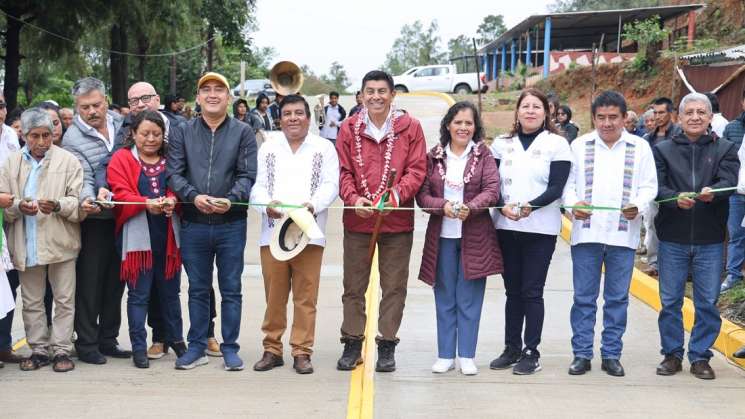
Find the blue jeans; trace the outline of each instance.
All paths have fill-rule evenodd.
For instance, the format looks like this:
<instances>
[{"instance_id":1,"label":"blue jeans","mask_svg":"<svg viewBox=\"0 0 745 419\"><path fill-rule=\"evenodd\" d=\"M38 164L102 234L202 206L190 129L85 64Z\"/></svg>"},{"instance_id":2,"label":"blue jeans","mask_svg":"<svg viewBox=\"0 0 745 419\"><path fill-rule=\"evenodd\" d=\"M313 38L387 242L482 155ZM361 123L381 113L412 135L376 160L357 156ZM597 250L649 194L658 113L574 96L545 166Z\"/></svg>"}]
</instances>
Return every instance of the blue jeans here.
<instances>
[{"instance_id":1,"label":"blue jeans","mask_svg":"<svg viewBox=\"0 0 745 419\"><path fill-rule=\"evenodd\" d=\"M727 247L727 263L726 267L727 275L737 278L743 278L742 267L745 262L745 227L742 227L742 223L745 216L745 196L738 194L732 194L729 199L729 215L727 225L729 237L729 241Z\"/></svg>"},{"instance_id":2,"label":"blue jeans","mask_svg":"<svg viewBox=\"0 0 745 419\"><path fill-rule=\"evenodd\" d=\"M688 357L690 362L709 359L713 356L710 348L714 343L720 330L721 320L716 304L718 299L720 286L720 275L723 263L723 243L703 245L691 245L660 241L659 256L659 284L662 309L659 314L658 323L661 338L662 354L675 356L682 359L684 354L684 331L682 313L685 286L689 270L693 273L693 299L695 310L695 319L688 347Z\"/></svg>"},{"instance_id":3,"label":"blue jeans","mask_svg":"<svg viewBox=\"0 0 745 419\"><path fill-rule=\"evenodd\" d=\"M461 239L440 238L437 262L437 272L434 290L436 309L438 345L438 358L451 359L455 358L456 347L460 358L474 358L478 337L478 333L486 282L486 278L470 279L465 279L463 267L461 261Z\"/></svg>"},{"instance_id":4,"label":"blue jeans","mask_svg":"<svg viewBox=\"0 0 745 419\"><path fill-rule=\"evenodd\" d=\"M145 325L151 293L158 299L158 307L161 311L161 316L164 335L159 342L174 343L183 341L183 326L180 300L179 296L180 290L180 271L176 273L175 278L165 280L165 255L155 253L153 257L153 269L144 272L139 276L135 285L128 283L127 311L131 344L134 352L147 350L147 333Z\"/></svg>"},{"instance_id":5,"label":"blue jeans","mask_svg":"<svg viewBox=\"0 0 745 419\"><path fill-rule=\"evenodd\" d=\"M574 356L589 359L593 357L594 330L603 263L605 266L605 276L603 290L603 329L601 341L601 358L606 359L620 359L623 346L622 337L626 329L630 282L634 265L635 250L631 248L594 243L583 243L571 247L573 270L574 301L570 313L570 318L573 334L571 342Z\"/></svg>"},{"instance_id":6,"label":"blue jeans","mask_svg":"<svg viewBox=\"0 0 745 419\"><path fill-rule=\"evenodd\" d=\"M218 285L222 298L221 305L221 329L223 340L221 347L223 353L237 353L240 347L237 342L240 330L242 301L241 288L241 279L244 263L244 250L246 242L246 218L228 223L211 225L186 221L182 221L181 236L181 248L183 264L189 279L189 313L191 325L187 337L190 349L203 353L206 349L210 319L210 292L213 276L213 264L217 265Z\"/></svg>"}]
</instances>

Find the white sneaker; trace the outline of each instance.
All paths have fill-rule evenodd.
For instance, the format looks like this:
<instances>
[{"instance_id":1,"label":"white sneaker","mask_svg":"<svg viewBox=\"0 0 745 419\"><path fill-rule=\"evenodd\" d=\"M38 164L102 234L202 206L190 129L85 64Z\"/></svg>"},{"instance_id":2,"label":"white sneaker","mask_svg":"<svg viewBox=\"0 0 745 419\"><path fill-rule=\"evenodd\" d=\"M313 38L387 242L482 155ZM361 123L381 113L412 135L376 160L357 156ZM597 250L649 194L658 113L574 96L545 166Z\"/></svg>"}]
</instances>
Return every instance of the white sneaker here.
<instances>
[{"instance_id":1,"label":"white sneaker","mask_svg":"<svg viewBox=\"0 0 745 419\"><path fill-rule=\"evenodd\" d=\"M432 365L432 373L444 373L455 368L455 363L454 359L448 359L438 358L436 362Z\"/></svg>"},{"instance_id":2,"label":"white sneaker","mask_svg":"<svg viewBox=\"0 0 745 419\"><path fill-rule=\"evenodd\" d=\"M461 371L464 375L476 375L478 372L478 368L477 368L473 358L459 358L459 362Z\"/></svg>"}]
</instances>

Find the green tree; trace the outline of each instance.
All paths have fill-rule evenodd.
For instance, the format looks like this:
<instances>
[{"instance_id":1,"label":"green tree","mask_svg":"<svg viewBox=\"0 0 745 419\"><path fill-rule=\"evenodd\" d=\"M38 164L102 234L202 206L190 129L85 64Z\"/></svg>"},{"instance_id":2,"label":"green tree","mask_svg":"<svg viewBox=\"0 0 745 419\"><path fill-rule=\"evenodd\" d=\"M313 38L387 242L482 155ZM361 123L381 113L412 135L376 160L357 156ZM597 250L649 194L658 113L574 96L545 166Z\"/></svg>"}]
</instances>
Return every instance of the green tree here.
<instances>
[{"instance_id":1,"label":"green tree","mask_svg":"<svg viewBox=\"0 0 745 419\"><path fill-rule=\"evenodd\" d=\"M484 18L482 22L478 27L477 31L478 39L477 41L481 46L497 38L507 31L507 27L504 23L504 19L502 15L489 15Z\"/></svg>"},{"instance_id":2,"label":"green tree","mask_svg":"<svg viewBox=\"0 0 745 419\"><path fill-rule=\"evenodd\" d=\"M656 61L660 42L668 37L669 31L663 27L659 16L654 16L650 18L642 21L636 20L623 26L624 30L622 36L626 39L637 43L638 47L635 59L635 66L641 70L646 70L652 67Z\"/></svg>"},{"instance_id":3,"label":"green tree","mask_svg":"<svg viewBox=\"0 0 745 419\"><path fill-rule=\"evenodd\" d=\"M347 73L342 64L337 61L333 61L331 65L328 74L321 77L324 82L328 84L336 91L342 94L346 93L349 85L351 84L348 77Z\"/></svg>"},{"instance_id":4,"label":"green tree","mask_svg":"<svg viewBox=\"0 0 745 419\"><path fill-rule=\"evenodd\" d=\"M321 77L317 75L306 65L301 65L301 70L304 76L304 82L301 88L300 93L304 95L311 96L328 93L330 91L334 88ZM311 103L311 107L313 107L314 103Z\"/></svg>"},{"instance_id":5,"label":"green tree","mask_svg":"<svg viewBox=\"0 0 745 419\"><path fill-rule=\"evenodd\" d=\"M441 50L440 43L440 38L438 34L439 27L436 20L433 20L426 29L421 21L417 20L411 25L407 24L402 27L399 37L395 40L391 50L387 55L383 68L387 71L393 74L400 74L408 68L415 66L434 64L439 63L446 58L446 53Z\"/></svg>"},{"instance_id":6,"label":"green tree","mask_svg":"<svg viewBox=\"0 0 745 419\"><path fill-rule=\"evenodd\" d=\"M459 58L473 55L473 44L471 39L465 35L461 34L455 38L450 39L448 42L448 58L451 62L454 60ZM454 62L459 73L467 72L469 64L468 59L459 59Z\"/></svg>"},{"instance_id":7,"label":"green tree","mask_svg":"<svg viewBox=\"0 0 745 419\"><path fill-rule=\"evenodd\" d=\"M86 2L75 0L62 2L51 0L0 0L0 9L5 15L2 27L4 66L5 71L4 86L4 95L9 109L15 108L17 104L20 81L20 72L23 58L31 54L33 50L21 50L22 45L38 47L45 53L44 59L53 59L74 51L74 45L57 37L52 36L28 25L30 23L41 28L54 28L55 32L71 40L78 40L82 33L81 28L105 13L104 3L93 0ZM23 42L24 37L34 34L40 38L40 42L35 44Z\"/></svg>"}]
</instances>

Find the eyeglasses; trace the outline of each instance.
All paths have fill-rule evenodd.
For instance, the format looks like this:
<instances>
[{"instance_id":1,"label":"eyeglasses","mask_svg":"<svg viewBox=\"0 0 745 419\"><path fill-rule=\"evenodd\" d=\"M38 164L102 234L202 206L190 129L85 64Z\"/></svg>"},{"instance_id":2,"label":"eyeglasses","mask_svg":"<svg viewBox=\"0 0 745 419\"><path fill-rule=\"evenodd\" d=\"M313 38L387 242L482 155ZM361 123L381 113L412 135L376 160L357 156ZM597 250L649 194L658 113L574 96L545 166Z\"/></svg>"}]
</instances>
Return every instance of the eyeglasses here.
<instances>
[{"instance_id":1,"label":"eyeglasses","mask_svg":"<svg viewBox=\"0 0 745 419\"><path fill-rule=\"evenodd\" d=\"M148 95L143 95L139 97L129 98L128 99L128 103L130 106L134 106L140 101L144 104L146 104L150 102L152 98L158 96L154 94L146 94Z\"/></svg>"}]
</instances>

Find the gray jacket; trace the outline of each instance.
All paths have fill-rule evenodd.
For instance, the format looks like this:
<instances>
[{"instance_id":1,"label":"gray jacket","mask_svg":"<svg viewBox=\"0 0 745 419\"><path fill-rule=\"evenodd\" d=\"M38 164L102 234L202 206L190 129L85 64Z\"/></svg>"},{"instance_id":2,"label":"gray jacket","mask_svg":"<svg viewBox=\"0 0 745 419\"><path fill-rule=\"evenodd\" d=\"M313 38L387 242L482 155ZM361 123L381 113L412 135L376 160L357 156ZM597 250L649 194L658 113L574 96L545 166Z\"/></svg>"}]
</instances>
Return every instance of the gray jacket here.
<instances>
[{"instance_id":1,"label":"gray jacket","mask_svg":"<svg viewBox=\"0 0 745 419\"><path fill-rule=\"evenodd\" d=\"M103 140L96 135L95 129L83 126L77 115L70 126L65 133L62 143L64 149L73 154L80 162L82 166L84 174L83 186L80 195L81 202L87 198L96 198L95 177L96 170L103 160L109 155L109 151ZM121 116L109 110L107 115L113 119L114 131L109 133L112 142L114 141L115 135L122 125L123 119ZM95 214L88 218L99 218ZM110 218L108 215L103 218Z\"/></svg>"}]
</instances>

